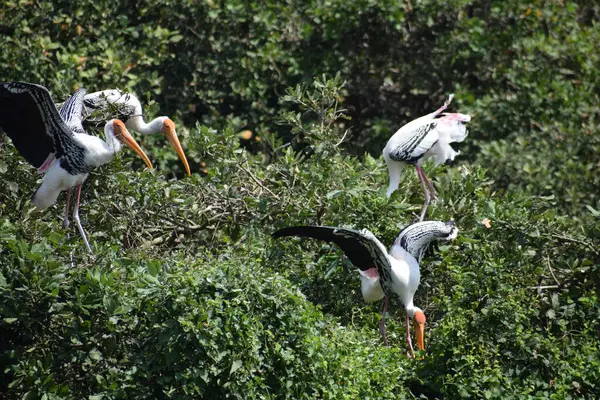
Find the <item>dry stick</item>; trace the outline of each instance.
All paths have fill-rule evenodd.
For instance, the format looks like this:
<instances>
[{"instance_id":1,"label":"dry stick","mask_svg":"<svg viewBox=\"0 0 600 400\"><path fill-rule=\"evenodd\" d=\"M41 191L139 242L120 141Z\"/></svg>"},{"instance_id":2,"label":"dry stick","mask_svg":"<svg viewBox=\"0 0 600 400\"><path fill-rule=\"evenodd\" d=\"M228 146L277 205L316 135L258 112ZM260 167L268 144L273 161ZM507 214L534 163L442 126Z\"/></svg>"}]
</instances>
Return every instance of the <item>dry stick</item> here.
<instances>
[{"instance_id":1,"label":"dry stick","mask_svg":"<svg viewBox=\"0 0 600 400\"><path fill-rule=\"evenodd\" d=\"M543 286L538 286L528 287L528 289L536 290L551 289L556 289L560 288L560 285L545 285Z\"/></svg>"},{"instance_id":2,"label":"dry stick","mask_svg":"<svg viewBox=\"0 0 600 400\"><path fill-rule=\"evenodd\" d=\"M194 233L200 230L207 229L210 225L213 222L220 219L226 213L222 213L207 219L206 222L200 225L188 226L175 226L166 226L159 228L155 228L164 231L169 232L169 234L159 236L149 241L144 242L142 246L160 244L166 241L170 235L174 232L178 234ZM148 232L151 230L147 230Z\"/></svg>"},{"instance_id":3,"label":"dry stick","mask_svg":"<svg viewBox=\"0 0 600 400\"><path fill-rule=\"evenodd\" d=\"M592 252L596 254L600 254L600 251L595 248L593 244L580 239L575 238L561 235L553 234L540 235L546 237L551 237L557 239L563 240L565 241L579 244L589 248ZM514 230L521 231L521 229L506 221L498 220L496 221ZM530 237L536 237L528 233L522 232L526 235Z\"/></svg>"},{"instance_id":4,"label":"dry stick","mask_svg":"<svg viewBox=\"0 0 600 400\"><path fill-rule=\"evenodd\" d=\"M599 252L591 243L571 237L553 234L551 236L557 239L563 240L565 241L577 243L586 246L596 254L600 254L600 250Z\"/></svg>"},{"instance_id":5,"label":"dry stick","mask_svg":"<svg viewBox=\"0 0 600 400\"><path fill-rule=\"evenodd\" d=\"M348 128L344 133L344 134L340 140L335 146L337 147L344 142L346 137L350 130L350 128Z\"/></svg>"},{"instance_id":6,"label":"dry stick","mask_svg":"<svg viewBox=\"0 0 600 400\"><path fill-rule=\"evenodd\" d=\"M174 232L178 234L184 234L190 232L192 233L199 230L205 228L205 226L198 226L194 227L164 227L169 229L169 234L160 236L149 241L144 242L143 246L154 245L161 244L171 237L172 233Z\"/></svg>"},{"instance_id":7,"label":"dry stick","mask_svg":"<svg viewBox=\"0 0 600 400\"><path fill-rule=\"evenodd\" d=\"M238 164L237 167L241 169L247 173L258 185L277 199L279 199L279 196L278 196L273 192L262 184L251 172L242 166Z\"/></svg>"},{"instance_id":8,"label":"dry stick","mask_svg":"<svg viewBox=\"0 0 600 400\"><path fill-rule=\"evenodd\" d=\"M556 283L560 286L561 284L556 277L551 266L551 263L548 255L547 257L546 255L547 265L552 276Z\"/></svg>"}]
</instances>

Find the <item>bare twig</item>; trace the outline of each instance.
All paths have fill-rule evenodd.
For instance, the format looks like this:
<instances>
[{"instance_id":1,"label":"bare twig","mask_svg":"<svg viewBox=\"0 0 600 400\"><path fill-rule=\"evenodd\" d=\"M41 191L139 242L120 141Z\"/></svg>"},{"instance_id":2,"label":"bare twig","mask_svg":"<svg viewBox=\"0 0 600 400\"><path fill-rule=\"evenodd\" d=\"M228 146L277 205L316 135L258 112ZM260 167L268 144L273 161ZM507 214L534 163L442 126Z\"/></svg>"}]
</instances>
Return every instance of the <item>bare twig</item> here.
<instances>
[{"instance_id":1,"label":"bare twig","mask_svg":"<svg viewBox=\"0 0 600 400\"><path fill-rule=\"evenodd\" d=\"M343 143L344 142L346 137L350 130L350 128L348 128L344 133L344 134L338 143L336 143L336 147Z\"/></svg>"},{"instance_id":2,"label":"bare twig","mask_svg":"<svg viewBox=\"0 0 600 400\"><path fill-rule=\"evenodd\" d=\"M256 183L262 188L270 194L277 199L279 199L279 196L263 185L264 184L254 176L249 170L238 164L237 167L241 169L249 175L254 181Z\"/></svg>"},{"instance_id":3,"label":"bare twig","mask_svg":"<svg viewBox=\"0 0 600 400\"><path fill-rule=\"evenodd\" d=\"M595 248L592 243L587 242L582 240L566 236L553 234L551 236L554 238L566 241L580 244L587 247L591 250L596 254L600 254L600 251Z\"/></svg>"},{"instance_id":4,"label":"bare twig","mask_svg":"<svg viewBox=\"0 0 600 400\"><path fill-rule=\"evenodd\" d=\"M594 253L598 255L600 252L594 245L593 243L587 242L583 240L568 236L561 235L555 234L541 234L540 237L546 237L546 238L550 237L556 239L562 240L568 242L576 243L584 246L591 250ZM497 223L500 223L512 229L520 232L529 237L538 238L538 236L535 236L530 233L526 232L512 224L506 221L498 220L497 219Z\"/></svg>"},{"instance_id":5,"label":"bare twig","mask_svg":"<svg viewBox=\"0 0 600 400\"><path fill-rule=\"evenodd\" d=\"M188 26L185 26L185 28L189 31L195 36L199 39L201 40L203 39L198 33L196 30Z\"/></svg>"},{"instance_id":6,"label":"bare twig","mask_svg":"<svg viewBox=\"0 0 600 400\"><path fill-rule=\"evenodd\" d=\"M561 284L556 277L553 271L550 260L549 256L546 256L547 265L550 272L555 282L559 285Z\"/></svg>"},{"instance_id":7,"label":"bare twig","mask_svg":"<svg viewBox=\"0 0 600 400\"><path fill-rule=\"evenodd\" d=\"M560 285L545 285L543 286L535 286L529 287L529 289L536 290L552 289L556 289L560 288Z\"/></svg>"}]
</instances>

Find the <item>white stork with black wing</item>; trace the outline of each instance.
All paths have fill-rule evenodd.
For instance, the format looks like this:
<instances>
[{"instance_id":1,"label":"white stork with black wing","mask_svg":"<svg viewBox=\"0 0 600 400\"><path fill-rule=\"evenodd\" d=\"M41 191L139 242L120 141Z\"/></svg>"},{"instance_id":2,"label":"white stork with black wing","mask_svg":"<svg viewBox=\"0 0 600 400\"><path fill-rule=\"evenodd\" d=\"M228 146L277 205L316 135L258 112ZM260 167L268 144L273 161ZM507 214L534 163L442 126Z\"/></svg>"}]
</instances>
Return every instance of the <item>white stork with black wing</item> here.
<instances>
[{"instance_id":1,"label":"white stork with black wing","mask_svg":"<svg viewBox=\"0 0 600 400\"><path fill-rule=\"evenodd\" d=\"M106 142L97 137L85 134L81 122L85 89L79 89L64 104L59 115L47 89L39 85L21 82L0 82L0 126L10 138L21 155L40 172L45 174L41 185L32 196L32 203L41 211L55 203L61 191L67 191L67 204L64 222L68 227L68 212L71 188L77 187L77 196L73 216L88 250L92 251L82 226L78 211L82 184L93 169L108 163L121 148L121 140L143 159L148 168L152 168L151 162L127 130L124 124L118 120L110 120L104 127Z\"/></svg>"},{"instance_id":2,"label":"white stork with black wing","mask_svg":"<svg viewBox=\"0 0 600 400\"><path fill-rule=\"evenodd\" d=\"M422 170L421 165L427 158L434 158L436 166L449 160L453 160L460 152L455 151L449 144L455 142L462 142L468 134L465 124L470 121L471 116L458 113L442 113L451 103L453 96L451 94L445 104L434 112L416 119L403 126L390 138L383 151L383 156L388 167L390 178L389 186L386 193L388 197L398 188L402 171L404 164L414 164L425 195L425 201L420 216L420 221L423 220L430 201L436 197L435 189Z\"/></svg>"},{"instance_id":3,"label":"white stork with black wing","mask_svg":"<svg viewBox=\"0 0 600 400\"><path fill-rule=\"evenodd\" d=\"M105 112L110 110L111 105L117 108L117 118L123 121L128 129L134 131L147 135L159 133L163 133L174 148L183 164L187 174L190 175L190 167L177 135L174 122L169 118L165 116L161 116L154 119L148 124L144 121L141 103L135 95L124 92L118 89L109 89L85 95L84 102L87 112L91 114L95 111Z\"/></svg>"},{"instance_id":4,"label":"white stork with black wing","mask_svg":"<svg viewBox=\"0 0 600 400\"><path fill-rule=\"evenodd\" d=\"M415 327L417 344L420 350L424 350L424 331L426 319L422 310L414 305L413 298L420 282L420 273L418 259L429 243L435 240L449 241L457 237L458 229L452 221L446 223L439 221L425 221L410 225L399 234L388 254L383 244L368 230L364 229L359 231L345 228L322 226L304 226L286 227L273 233L274 238L292 236L309 237L335 243L359 270L361 277L361 291L365 302L373 302L385 298L383 311L379 329L385 344L388 345L385 324L385 316L389 306L389 299L393 292L399 297L406 311L406 337L412 356L414 352L410 332L410 319L412 319Z\"/></svg>"}]
</instances>

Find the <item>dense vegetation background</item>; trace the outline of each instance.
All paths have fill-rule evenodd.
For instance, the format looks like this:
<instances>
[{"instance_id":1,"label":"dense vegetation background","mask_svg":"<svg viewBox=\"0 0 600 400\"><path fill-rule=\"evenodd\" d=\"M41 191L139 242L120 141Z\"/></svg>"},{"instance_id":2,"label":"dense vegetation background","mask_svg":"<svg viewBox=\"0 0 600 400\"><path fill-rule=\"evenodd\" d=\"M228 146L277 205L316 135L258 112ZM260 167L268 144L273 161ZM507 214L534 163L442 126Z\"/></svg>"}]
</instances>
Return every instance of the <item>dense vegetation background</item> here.
<instances>
[{"instance_id":1,"label":"dense vegetation background","mask_svg":"<svg viewBox=\"0 0 600 400\"><path fill-rule=\"evenodd\" d=\"M600 52L600 6L590 1L524 1L517 4L500 0L398 1L381 0L65 1L3 1L0 10L0 79L42 83L61 101L78 86L92 91L117 87L134 91L145 101L147 116L173 116L195 174L185 178L177 159L160 136L139 138L159 170L148 172L126 151L112 164L93 173L84 186L82 216L97 257L90 259L76 232L62 230L63 201L40 215L29 212L28 200L36 187L36 176L5 137L0 138L0 332L0 399L283 398L598 398L600 394L600 173ZM314 242L270 239L270 232L290 224L320 223L370 229L388 245L403 227L415 220L423 196L414 172L405 171L401 188L388 200L384 195L388 175L380 153L387 139L403 124L438 107L449 92L456 95L451 110L473 114L468 140L459 146L463 153L452 166L427 167L441 198L429 209L428 219L456 220L461 232L456 242L434 248L423 260L421 286L415 302L428 314L425 357L419 361L406 358L402 308L395 302L388 327L392 347L383 348L377 330L381 306L363 304L356 274L335 248ZM250 129L254 137L240 143L239 132Z\"/></svg>"}]
</instances>

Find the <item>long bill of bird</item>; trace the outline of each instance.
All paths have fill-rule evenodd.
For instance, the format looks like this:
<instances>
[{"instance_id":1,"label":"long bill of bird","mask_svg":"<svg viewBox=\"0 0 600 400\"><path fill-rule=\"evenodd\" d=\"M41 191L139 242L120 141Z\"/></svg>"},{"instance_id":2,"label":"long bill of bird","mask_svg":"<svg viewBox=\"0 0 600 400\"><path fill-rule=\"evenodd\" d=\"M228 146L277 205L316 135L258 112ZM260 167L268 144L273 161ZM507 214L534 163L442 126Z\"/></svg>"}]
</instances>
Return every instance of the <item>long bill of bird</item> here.
<instances>
[{"instance_id":1,"label":"long bill of bird","mask_svg":"<svg viewBox=\"0 0 600 400\"><path fill-rule=\"evenodd\" d=\"M133 137L127 129L125 125L122 121L118 120L113 121L114 134L116 138L117 138L126 145L140 157L144 162L147 168L152 169L153 167L151 162L147 156Z\"/></svg>"},{"instance_id":2,"label":"long bill of bird","mask_svg":"<svg viewBox=\"0 0 600 400\"><path fill-rule=\"evenodd\" d=\"M188 176L191 175L190 168L186 157L175 130L175 124L171 119L167 118L163 123L163 133L167 138L175 150L183 164L185 169Z\"/></svg>"},{"instance_id":3,"label":"long bill of bird","mask_svg":"<svg viewBox=\"0 0 600 400\"><path fill-rule=\"evenodd\" d=\"M423 312L419 310L414 312L413 321L413 325L417 342L418 347L421 351L425 349L424 341L426 320L425 316Z\"/></svg>"}]
</instances>

